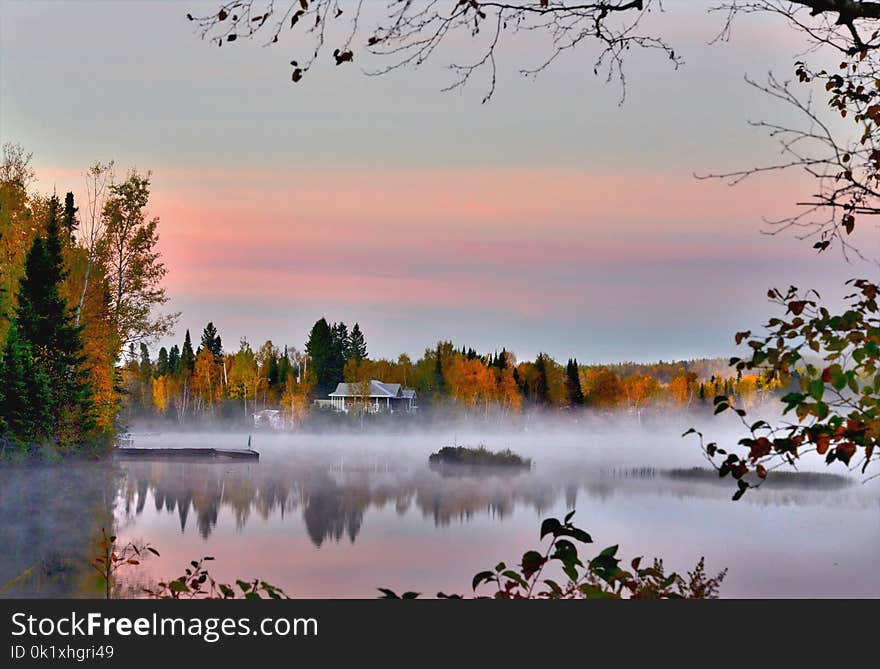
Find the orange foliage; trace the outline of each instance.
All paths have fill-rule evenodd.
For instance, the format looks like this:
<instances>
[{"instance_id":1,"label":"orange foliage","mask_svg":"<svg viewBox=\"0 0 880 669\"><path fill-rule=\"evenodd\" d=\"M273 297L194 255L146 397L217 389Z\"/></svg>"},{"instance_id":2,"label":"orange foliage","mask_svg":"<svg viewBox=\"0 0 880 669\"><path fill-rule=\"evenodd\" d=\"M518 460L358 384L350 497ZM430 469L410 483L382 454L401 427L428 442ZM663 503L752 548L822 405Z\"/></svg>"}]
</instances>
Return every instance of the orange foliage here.
<instances>
[{"instance_id":1,"label":"orange foliage","mask_svg":"<svg viewBox=\"0 0 880 669\"><path fill-rule=\"evenodd\" d=\"M611 407L619 404L625 397L624 387L619 377L612 371L603 367L598 369L586 369L582 379L582 386L585 398L585 403L590 406L605 407Z\"/></svg>"},{"instance_id":2,"label":"orange foliage","mask_svg":"<svg viewBox=\"0 0 880 669\"><path fill-rule=\"evenodd\" d=\"M624 396L630 406L637 409L645 405L655 396L659 393L660 385L654 377L645 374L635 373L623 379L622 383Z\"/></svg>"}]
</instances>

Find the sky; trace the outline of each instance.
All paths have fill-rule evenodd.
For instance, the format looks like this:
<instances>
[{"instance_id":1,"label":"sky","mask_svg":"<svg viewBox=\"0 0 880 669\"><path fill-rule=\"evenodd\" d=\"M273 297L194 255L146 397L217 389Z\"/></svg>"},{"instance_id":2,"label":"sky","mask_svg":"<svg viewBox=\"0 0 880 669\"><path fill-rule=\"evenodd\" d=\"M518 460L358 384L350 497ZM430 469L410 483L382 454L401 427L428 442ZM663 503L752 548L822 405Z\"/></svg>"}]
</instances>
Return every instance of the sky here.
<instances>
[{"instance_id":1,"label":"sky","mask_svg":"<svg viewBox=\"0 0 880 669\"><path fill-rule=\"evenodd\" d=\"M0 0L0 141L19 142L32 153L40 190L83 193L83 171L95 161L115 160L120 174L132 167L153 173L150 214L160 217L160 249L167 267L168 309L182 313L173 344L213 320L229 350L242 338L301 348L317 318L361 324L371 357L419 356L441 338L488 353L505 347L524 360L544 351L561 360L576 356L581 363L666 360L731 354L733 332L759 326L770 314L766 289L794 284L843 295L842 281L870 271L831 252L820 256L790 234L767 236L764 219L786 216L810 190L798 175L773 175L736 186L693 178L771 161L779 150L750 120L792 121L792 113L745 84L744 74L760 80L771 70L788 79L802 45L790 29L773 17L742 16L729 42L710 44L724 17L705 12L710 3L671 0L649 21L685 59L678 71L657 53L634 53L627 60L626 99L617 84L592 75L592 48L573 52L536 78L522 78L518 69L539 62L548 44L536 39L506 44L499 52L498 86L494 98L483 105L484 79L447 93L449 55L470 48L456 40L423 67L371 78L363 74L370 62L334 66L329 51L301 83L291 83L289 61L303 51L292 34L270 47L244 39L220 49L199 39L185 13L209 13L218 2L105 2Z\"/></svg>"}]
</instances>

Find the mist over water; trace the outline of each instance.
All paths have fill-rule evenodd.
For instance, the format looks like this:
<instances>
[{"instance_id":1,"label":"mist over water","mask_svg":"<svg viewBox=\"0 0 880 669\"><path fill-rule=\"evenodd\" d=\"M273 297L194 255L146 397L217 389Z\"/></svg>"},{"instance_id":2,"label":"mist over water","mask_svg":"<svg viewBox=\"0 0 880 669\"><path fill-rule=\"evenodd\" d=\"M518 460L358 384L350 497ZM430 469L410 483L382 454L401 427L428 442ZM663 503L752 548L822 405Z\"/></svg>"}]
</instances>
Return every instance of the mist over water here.
<instances>
[{"instance_id":1,"label":"mist over water","mask_svg":"<svg viewBox=\"0 0 880 669\"><path fill-rule=\"evenodd\" d=\"M733 503L734 485L710 472L695 439L680 436L691 425L704 430L711 439L733 443L743 434L734 421L722 418L704 421L682 413L664 417L588 416L580 420L531 418L505 427L459 422L403 430L317 433L133 431L135 446L245 448L250 435L260 461L234 461L115 458L113 465L116 495L110 504L120 538L149 542L162 553L129 573L126 581L133 594L142 583L179 576L190 560L211 555L211 574L222 581L259 578L282 587L294 597L374 597L377 587L419 591L430 597L439 591L469 594L472 575L501 561L516 563L525 550L537 547L540 520L578 509L574 520L594 537L587 556L615 543L626 560L639 555L663 557L668 570L688 570L704 555L710 572L729 568L721 596L880 596L880 581L872 566L880 541L880 484L820 463L808 468L819 475L777 477ZM428 454L454 444L511 450L533 460L532 470L479 467L431 467ZM41 535L50 533L55 514L36 510L29 523L42 523ZM4 495L1 506L14 503Z\"/></svg>"}]
</instances>

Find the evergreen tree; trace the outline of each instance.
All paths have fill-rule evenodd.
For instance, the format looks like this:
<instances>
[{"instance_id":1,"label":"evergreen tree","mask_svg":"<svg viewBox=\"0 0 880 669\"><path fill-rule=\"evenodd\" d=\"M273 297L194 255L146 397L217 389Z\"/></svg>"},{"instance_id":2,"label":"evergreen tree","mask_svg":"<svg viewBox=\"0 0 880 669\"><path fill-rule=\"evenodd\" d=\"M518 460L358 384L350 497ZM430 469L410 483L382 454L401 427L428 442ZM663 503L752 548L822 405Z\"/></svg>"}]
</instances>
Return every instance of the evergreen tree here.
<instances>
[{"instance_id":1,"label":"evergreen tree","mask_svg":"<svg viewBox=\"0 0 880 669\"><path fill-rule=\"evenodd\" d=\"M350 338L346 324L341 322L332 326L333 358L333 378L338 382L343 380L343 371L350 348Z\"/></svg>"},{"instance_id":2,"label":"evergreen tree","mask_svg":"<svg viewBox=\"0 0 880 669\"><path fill-rule=\"evenodd\" d=\"M532 392L532 396L535 403L542 405L548 403L548 391L546 355L540 352L537 357L534 365L536 374Z\"/></svg>"},{"instance_id":3,"label":"evergreen tree","mask_svg":"<svg viewBox=\"0 0 880 669\"><path fill-rule=\"evenodd\" d=\"M29 342L20 337L17 326L14 322L8 332L0 364L0 437L8 436L27 444L49 437L53 432L53 421L50 411L51 401L50 382L45 370L42 366L35 364Z\"/></svg>"},{"instance_id":4,"label":"evergreen tree","mask_svg":"<svg viewBox=\"0 0 880 669\"><path fill-rule=\"evenodd\" d=\"M78 222L76 216L79 208L74 206L74 196L72 192L68 192L65 197L64 208L62 220L63 225L69 237L72 239L75 231L78 227Z\"/></svg>"},{"instance_id":5,"label":"evergreen tree","mask_svg":"<svg viewBox=\"0 0 880 669\"><path fill-rule=\"evenodd\" d=\"M185 340L181 350L179 367L181 372L190 376L194 371L195 367L195 355L192 346L191 338L189 330L187 330L185 336Z\"/></svg>"},{"instance_id":6,"label":"evergreen tree","mask_svg":"<svg viewBox=\"0 0 880 669\"><path fill-rule=\"evenodd\" d=\"M85 436L94 428L95 420L88 370L84 367L85 359L81 338L81 328L74 325L73 317L58 289L66 275L63 264L59 219L60 202L54 195L49 202L45 239L36 235L26 258L24 275L20 278L15 322L16 336L24 343L16 355L20 359L29 352L38 376L44 376L48 380L49 392L45 410L53 422L52 436L66 447Z\"/></svg>"},{"instance_id":7,"label":"evergreen tree","mask_svg":"<svg viewBox=\"0 0 880 669\"><path fill-rule=\"evenodd\" d=\"M223 351L221 339L213 322L209 322L204 329L201 338L201 347L211 351L214 356L215 360L219 362L223 355Z\"/></svg>"},{"instance_id":8,"label":"evergreen tree","mask_svg":"<svg viewBox=\"0 0 880 669\"><path fill-rule=\"evenodd\" d=\"M168 373L177 374L180 369L180 351L178 345L173 345L168 354Z\"/></svg>"},{"instance_id":9,"label":"evergreen tree","mask_svg":"<svg viewBox=\"0 0 880 669\"><path fill-rule=\"evenodd\" d=\"M445 381L443 373L443 358L442 343L438 342L435 353L435 364L434 375L435 387L438 392L443 392L445 385Z\"/></svg>"},{"instance_id":10,"label":"evergreen tree","mask_svg":"<svg viewBox=\"0 0 880 669\"><path fill-rule=\"evenodd\" d=\"M584 397L581 386L577 360L575 359L569 359L566 368L566 387L567 405L570 407L580 406L584 404Z\"/></svg>"},{"instance_id":11,"label":"evergreen tree","mask_svg":"<svg viewBox=\"0 0 880 669\"><path fill-rule=\"evenodd\" d=\"M146 378L152 376L153 369L147 345L143 341L140 344L140 365L141 375Z\"/></svg>"},{"instance_id":12,"label":"evergreen tree","mask_svg":"<svg viewBox=\"0 0 880 669\"><path fill-rule=\"evenodd\" d=\"M158 352L155 375L158 377L167 375L170 371L169 366L169 352L163 345Z\"/></svg>"},{"instance_id":13,"label":"evergreen tree","mask_svg":"<svg viewBox=\"0 0 880 669\"><path fill-rule=\"evenodd\" d=\"M333 390L336 384L337 370L336 350L333 330L324 317L316 322L312 328L305 348L311 362L311 369L315 376L317 382L316 387L316 394L325 395Z\"/></svg>"},{"instance_id":14,"label":"evergreen tree","mask_svg":"<svg viewBox=\"0 0 880 669\"><path fill-rule=\"evenodd\" d=\"M277 373L279 381L279 394L283 394L283 393L287 386L287 379L293 375L293 367L290 360L287 347L285 346L283 354L279 357L278 364Z\"/></svg>"},{"instance_id":15,"label":"evergreen tree","mask_svg":"<svg viewBox=\"0 0 880 669\"><path fill-rule=\"evenodd\" d=\"M339 365L340 370L345 366L345 362L348 358L348 353L351 347L351 337L348 333L348 327L345 323L341 322L333 324L333 348L336 355L336 364Z\"/></svg>"},{"instance_id":16,"label":"evergreen tree","mask_svg":"<svg viewBox=\"0 0 880 669\"><path fill-rule=\"evenodd\" d=\"M151 406L152 401L151 382L154 372L147 345L143 341L140 344L140 361L138 367L140 382L140 396L143 409L146 410Z\"/></svg>"},{"instance_id":17,"label":"evergreen tree","mask_svg":"<svg viewBox=\"0 0 880 669\"><path fill-rule=\"evenodd\" d=\"M358 323L355 323L350 335L349 341L348 358L354 360L359 363L368 357L367 349L364 336L360 328Z\"/></svg>"}]
</instances>

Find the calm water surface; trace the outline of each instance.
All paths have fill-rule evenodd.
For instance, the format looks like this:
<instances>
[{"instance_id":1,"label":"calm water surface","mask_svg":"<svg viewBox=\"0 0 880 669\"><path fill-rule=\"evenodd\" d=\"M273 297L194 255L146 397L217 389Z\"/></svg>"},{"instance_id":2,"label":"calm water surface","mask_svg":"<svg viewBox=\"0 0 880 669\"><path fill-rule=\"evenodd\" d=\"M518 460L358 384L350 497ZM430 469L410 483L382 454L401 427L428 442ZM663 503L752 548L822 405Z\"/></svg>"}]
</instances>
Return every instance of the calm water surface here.
<instances>
[{"instance_id":1,"label":"calm water surface","mask_svg":"<svg viewBox=\"0 0 880 669\"><path fill-rule=\"evenodd\" d=\"M622 557L661 556L669 569L685 570L704 555L710 570L730 569L721 594L730 597L880 596L880 578L874 566L880 543L880 484L841 477L821 477L766 486L734 504L730 482L673 472L704 465L693 442L683 442L677 429L655 431L644 429L622 438L618 434L547 432L469 438L461 435L325 436L255 434L254 445L262 454L259 463L119 459L107 467L37 470L28 475L0 470L0 510L17 507L16 521L2 525L7 554L0 559L0 579L8 580L34 560L54 559L54 566L30 594L72 596L94 592L82 559L94 546L94 535L112 514L120 538L149 542L162 553L127 575L128 587L180 575L189 561L210 554L212 575L222 580L261 578L301 597L375 597L377 586L433 594L439 591L467 593L472 575L501 561L516 562L526 549L537 547L540 520L577 508L576 521L593 536L597 549L619 543ZM427 454L453 442L482 442L492 449L509 447L535 460L532 471L475 470L437 471L428 466ZM247 434L137 434L137 446L245 446Z\"/></svg>"}]
</instances>

